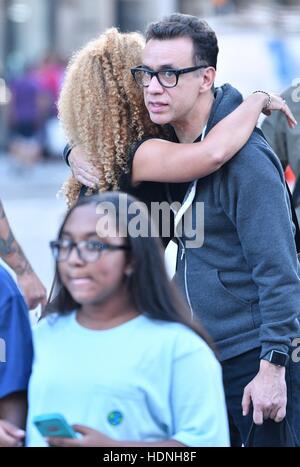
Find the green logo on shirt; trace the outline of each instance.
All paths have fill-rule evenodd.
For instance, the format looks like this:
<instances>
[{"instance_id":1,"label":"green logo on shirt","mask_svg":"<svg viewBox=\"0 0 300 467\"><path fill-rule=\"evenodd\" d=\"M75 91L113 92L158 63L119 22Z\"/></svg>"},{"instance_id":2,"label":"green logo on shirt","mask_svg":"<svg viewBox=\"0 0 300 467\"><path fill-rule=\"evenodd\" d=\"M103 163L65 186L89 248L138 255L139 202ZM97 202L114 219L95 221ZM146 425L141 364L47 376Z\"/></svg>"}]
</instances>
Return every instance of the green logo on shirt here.
<instances>
[{"instance_id":1,"label":"green logo on shirt","mask_svg":"<svg viewBox=\"0 0 300 467\"><path fill-rule=\"evenodd\" d=\"M107 419L110 424L114 426L120 425L123 421L123 414L119 411L113 411L108 414Z\"/></svg>"}]
</instances>

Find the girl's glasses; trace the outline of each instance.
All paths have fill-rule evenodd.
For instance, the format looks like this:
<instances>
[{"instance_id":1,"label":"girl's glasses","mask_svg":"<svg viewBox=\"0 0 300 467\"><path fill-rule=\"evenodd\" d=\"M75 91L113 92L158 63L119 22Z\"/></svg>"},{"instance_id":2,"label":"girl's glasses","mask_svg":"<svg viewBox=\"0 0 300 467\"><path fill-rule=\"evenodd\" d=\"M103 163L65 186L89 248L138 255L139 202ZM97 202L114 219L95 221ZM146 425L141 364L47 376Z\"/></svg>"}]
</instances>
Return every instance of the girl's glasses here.
<instances>
[{"instance_id":1,"label":"girl's glasses","mask_svg":"<svg viewBox=\"0 0 300 467\"><path fill-rule=\"evenodd\" d=\"M74 242L73 240L65 239L54 241L50 241L50 246L54 259L59 262L67 261L74 247L76 249L78 256L82 261L87 262L95 262L100 258L102 251L107 250L128 250L131 248L126 245L113 245L105 243L95 240L83 240L79 242Z\"/></svg>"}]
</instances>

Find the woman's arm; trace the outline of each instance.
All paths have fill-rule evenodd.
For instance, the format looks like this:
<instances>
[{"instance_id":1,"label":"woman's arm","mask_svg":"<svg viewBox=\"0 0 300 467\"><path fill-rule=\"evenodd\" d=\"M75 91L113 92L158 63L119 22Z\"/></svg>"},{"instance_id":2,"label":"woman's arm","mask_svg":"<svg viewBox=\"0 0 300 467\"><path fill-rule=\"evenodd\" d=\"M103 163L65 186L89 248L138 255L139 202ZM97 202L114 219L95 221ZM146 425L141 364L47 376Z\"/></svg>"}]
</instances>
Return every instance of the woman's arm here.
<instances>
[{"instance_id":1,"label":"woman's arm","mask_svg":"<svg viewBox=\"0 0 300 467\"><path fill-rule=\"evenodd\" d=\"M169 182L186 182L209 175L218 169L235 155L246 143L256 125L259 115L265 107L268 97L263 93L256 93L251 95L235 110L216 125L201 142L190 144L180 144L158 139L150 139L141 144L134 155L132 173L132 181L134 185L144 181ZM272 96L271 103L267 111L268 115L272 110L281 110L286 117L290 127L294 127L296 122L289 108L283 99L278 96Z\"/></svg>"}]
</instances>

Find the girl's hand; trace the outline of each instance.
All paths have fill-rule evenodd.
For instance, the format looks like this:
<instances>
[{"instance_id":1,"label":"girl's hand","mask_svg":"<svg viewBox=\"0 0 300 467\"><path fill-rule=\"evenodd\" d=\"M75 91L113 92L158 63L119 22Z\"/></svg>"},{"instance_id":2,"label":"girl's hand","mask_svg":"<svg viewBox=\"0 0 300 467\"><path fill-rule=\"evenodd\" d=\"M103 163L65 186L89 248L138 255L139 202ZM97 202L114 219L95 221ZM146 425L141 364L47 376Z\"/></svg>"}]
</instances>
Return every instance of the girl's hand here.
<instances>
[{"instance_id":1,"label":"girl's hand","mask_svg":"<svg viewBox=\"0 0 300 467\"><path fill-rule=\"evenodd\" d=\"M25 436L25 432L17 427L6 421L2 420L0 420L0 447L22 447L23 445L23 440Z\"/></svg>"},{"instance_id":2,"label":"girl's hand","mask_svg":"<svg viewBox=\"0 0 300 467\"><path fill-rule=\"evenodd\" d=\"M286 102L283 98L277 95L271 94L270 93L271 99L271 101L267 108L263 109L263 113L268 116L271 115L272 111L278 110L282 112L285 116L287 120L288 124L290 128L294 128L297 124L297 122L294 116Z\"/></svg>"},{"instance_id":3,"label":"girl's hand","mask_svg":"<svg viewBox=\"0 0 300 467\"><path fill-rule=\"evenodd\" d=\"M82 437L78 439L55 437L47 438L47 442L48 442L50 446L61 447L111 447L116 446L115 441L98 431L85 426L77 425L73 425L73 429L78 433L82 434Z\"/></svg>"}]
</instances>

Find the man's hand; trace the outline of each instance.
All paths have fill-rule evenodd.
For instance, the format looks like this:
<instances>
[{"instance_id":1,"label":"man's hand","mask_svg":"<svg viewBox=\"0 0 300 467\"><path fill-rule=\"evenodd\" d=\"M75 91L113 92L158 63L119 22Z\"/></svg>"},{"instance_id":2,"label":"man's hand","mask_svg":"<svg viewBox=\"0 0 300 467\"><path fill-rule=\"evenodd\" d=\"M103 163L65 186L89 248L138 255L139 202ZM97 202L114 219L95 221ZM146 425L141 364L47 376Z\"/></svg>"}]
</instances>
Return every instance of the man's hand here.
<instances>
[{"instance_id":1,"label":"man's hand","mask_svg":"<svg viewBox=\"0 0 300 467\"><path fill-rule=\"evenodd\" d=\"M253 420L255 424L259 425L263 424L263 419L272 419L276 422L282 421L286 415L287 391L285 377L285 367L276 366L265 360L261 360L260 365L260 370L253 380L245 387L242 403L243 415L246 416L249 412L251 401L253 406Z\"/></svg>"},{"instance_id":2,"label":"man's hand","mask_svg":"<svg viewBox=\"0 0 300 467\"><path fill-rule=\"evenodd\" d=\"M33 271L29 272L30 271L22 273L24 274L17 275L17 281L23 293L29 309L34 309L41 303L42 307L46 305L47 301L47 292L41 281Z\"/></svg>"},{"instance_id":3,"label":"man's hand","mask_svg":"<svg viewBox=\"0 0 300 467\"><path fill-rule=\"evenodd\" d=\"M88 160L87 156L82 146L78 145L73 148L70 153L68 158L70 167L72 171L73 175L79 182L88 187L92 188L96 188L99 184L99 180L92 165Z\"/></svg>"},{"instance_id":4,"label":"man's hand","mask_svg":"<svg viewBox=\"0 0 300 467\"><path fill-rule=\"evenodd\" d=\"M82 437L78 439L66 438L56 437L48 438L47 441L50 446L61 447L112 447L117 445L117 441L112 440L112 439L98 431L84 426L78 425L73 425L73 429L78 433L82 434Z\"/></svg>"},{"instance_id":5,"label":"man's hand","mask_svg":"<svg viewBox=\"0 0 300 467\"><path fill-rule=\"evenodd\" d=\"M17 427L6 421L2 420L0 420L0 447L22 447L23 443L22 440L23 440L25 436L25 432Z\"/></svg>"}]
</instances>

